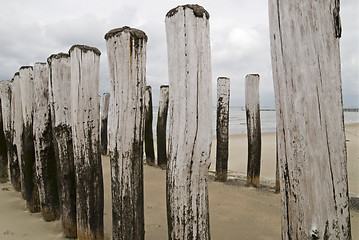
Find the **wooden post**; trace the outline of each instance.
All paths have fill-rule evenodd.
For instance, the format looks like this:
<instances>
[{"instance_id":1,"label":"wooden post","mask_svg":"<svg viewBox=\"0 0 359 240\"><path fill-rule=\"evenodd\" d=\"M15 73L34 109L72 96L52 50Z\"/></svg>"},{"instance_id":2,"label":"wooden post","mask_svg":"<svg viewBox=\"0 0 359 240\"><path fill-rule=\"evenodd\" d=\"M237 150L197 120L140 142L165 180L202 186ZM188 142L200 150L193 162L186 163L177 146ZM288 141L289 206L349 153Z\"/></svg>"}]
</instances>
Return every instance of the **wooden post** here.
<instances>
[{"instance_id":1,"label":"wooden post","mask_svg":"<svg viewBox=\"0 0 359 240\"><path fill-rule=\"evenodd\" d=\"M99 87L99 78L100 52L98 49L82 45L73 45L69 51L71 60L71 98L72 102L71 106L73 147L77 189L76 193L77 217L77 231L78 239L87 239L104 239L103 216L104 204L102 167L100 150L99 133L100 116L98 91Z\"/></svg>"},{"instance_id":2,"label":"wooden post","mask_svg":"<svg viewBox=\"0 0 359 240\"><path fill-rule=\"evenodd\" d=\"M21 99L20 79L19 72L16 72L12 80L11 113L11 122L13 138L12 145L14 156L11 161L10 165L11 173L11 180L14 187L17 191L21 191L22 197L24 200L26 195L25 190L24 184L23 169L23 161L21 161L21 157L22 145L21 138L23 130L22 104Z\"/></svg>"},{"instance_id":3,"label":"wooden post","mask_svg":"<svg viewBox=\"0 0 359 240\"><path fill-rule=\"evenodd\" d=\"M282 231L282 239L351 239L346 156L346 152L341 85L341 75L339 41L341 30L339 12L339 0L325 1L305 1L297 0L291 1L269 0L269 13L272 65L276 104L279 161L281 165Z\"/></svg>"},{"instance_id":4,"label":"wooden post","mask_svg":"<svg viewBox=\"0 0 359 240\"><path fill-rule=\"evenodd\" d=\"M167 85L161 85L160 88L160 96L158 112L157 127L156 129L157 133L157 164L160 168L165 169L167 165L167 142L166 144L167 139L166 135L167 129L167 117L168 113L169 95L169 86Z\"/></svg>"},{"instance_id":5,"label":"wooden post","mask_svg":"<svg viewBox=\"0 0 359 240\"><path fill-rule=\"evenodd\" d=\"M225 77L219 77L217 80L217 121L216 134L217 140L216 163L216 171L215 180L225 182L227 181L228 161L228 148L229 140L228 136L229 132L229 112L230 90L230 79Z\"/></svg>"},{"instance_id":6,"label":"wooden post","mask_svg":"<svg viewBox=\"0 0 359 240\"><path fill-rule=\"evenodd\" d=\"M184 5L173 9L168 12L165 20L167 40L169 80L169 103L170 107L168 163L167 170L167 211L169 239L210 239L209 224L208 185L208 169L210 165L210 154L212 135L212 101L211 94L212 90L209 23L209 14L203 7L196 5Z\"/></svg>"},{"instance_id":7,"label":"wooden post","mask_svg":"<svg viewBox=\"0 0 359 240\"><path fill-rule=\"evenodd\" d=\"M278 135L276 131L276 168L275 185L275 193L280 193L280 165L278 155Z\"/></svg>"},{"instance_id":8,"label":"wooden post","mask_svg":"<svg viewBox=\"0 0 359 240\"><path fill-rule=\"evenodd\" d=\"M34 148L33 123L33 80L33 66L24 66L19 69L20 77L20 85L22 108L23 121L24 121L23 127L22 142L21 161L23 161L23 165L24 167L23 171L26 196L27 207L29 211L33 213L40 212L40 206L38 189L36 177L35 151Z\"/></svg>"},{"instance_id":9,"label":"wooden post","mask_svg":"<svg viewBox=\"0 0 359 240\"><path fill-rule=\"evenodd\" d=\"M4 124L5 121L3 121L2 106L2 99L0 96L0 183L6 183L8 180L8 175L9 177L8 170L8 163L7 146L3 123Z\"/></svg>"},{"instance_id":10,"label":"wooden post","mask_svg":"<svg viewBox=\"0 0 359 240\"><path fill-rule=\"evenodd\" d=\"M140 30L127 27L110 30L105 36L107 46L108 58L110 73L111 89L110 142L111 173L112 175L112 205L113 231L112 235L113 239L144 239L143 167L143 147L144 125L144 99L146 83L146 49L147 37L145 33Z\"/></svg>"},{"instance_id":11,"label":"wooden post","mask_svg":"<svg viewBox=\"0 0 359 240\"><path fill-rule=\"evenodd\" d=\"M33 70L34 98L33 132L34 137L37 179L42 215L46 221L54 221L59 219L60 215L57 172L55 154L53 142L52 127L49 97L49 67L47 63L35 63Z\"/></svg>"},{"instance_id":12,"label":"wooden post","mask_svg":"<svg viewBox=\"0 0 359 240\"><path fill-rule=\"evenodd\" d=\"M76 186L74 160L72 134L71 125L71 99L68 95L71 91L71 62L69 54L63 53L51 55L47 60L49 67L49 82L50 104L54 143L56 156L59 190L60 207L62 226L65 236L69 238L77 238L76 212Z\"/></svg>"},{"instance_id":13,"label":"wooden post","mask_svg":"<svg viewBox=\"0 0 359 240\"><path fill-rule=\"evenodd\" d=\"M102 97L102 103L101 122L101 151L102 155L107 155L108 153L107 149L108 143L108 130L107 132L108 124L108 114L109 110L110 94L108 93L104 93Z\"/></svg>"},{"instance_id":14,"label":"wooden post","mask_svg":"<svg viewBox=\"0 0 359 240\"><path fill-rule=\"evenodd\" d=\"M3 120L3 128L5 133L5 137L7 146L7 154L9 163L10 171L10 180L16 191L20 191L21 187L20 182L20 172L19 165L17 157L16 148L13 142L14 133L12 117L12 103L11 105L12 97L12 81L2 81L0 84L0 95L2 112Z\"/></svg>"},{"instance_id":15,"label":"wooden post","mask_svg":"<svg viewBox=\"0 0 359 240\"><path fill-rule=\"evenodd\" d=\"M248 74L245 79L245 93L246 111L247 127L248 149L247 177L247 185L250 186L259 187L260 183L260 176L261 154L261 133L260 116L259 93L259 74Z\"/></svg>"},{"instance_id":16,"label":"wooden post","mask_svg":"<svg viewBox=\"0 0 359 240\"><path fill-rule=\"evenodd\" d=\"M145 147L146 163L151 166L155 166L155 155L154 151L153 134L153 125L152 127L153 119L152 98L152 91L151 86L146 86L145 95L145 131L144 135L145 143Z\"/></svg>"}]
</instances>

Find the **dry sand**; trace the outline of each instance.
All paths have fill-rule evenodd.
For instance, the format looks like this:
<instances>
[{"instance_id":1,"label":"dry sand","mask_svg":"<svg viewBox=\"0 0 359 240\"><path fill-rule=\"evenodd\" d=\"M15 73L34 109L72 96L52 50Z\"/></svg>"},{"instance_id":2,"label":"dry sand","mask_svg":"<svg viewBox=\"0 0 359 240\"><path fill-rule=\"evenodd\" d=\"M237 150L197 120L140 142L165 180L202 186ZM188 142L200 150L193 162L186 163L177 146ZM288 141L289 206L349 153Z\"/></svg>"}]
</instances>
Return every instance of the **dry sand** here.
<instances>
[{"instance_id":1,"label":"dry sand","mask_svg":"<svg viewBox=\"0 0 359 240\"><path fill-rule=\"evenodd\" d=\"M272 189L268 188L257 189L244 187L240 181L230 180L237 185L218 183L210 179L209 184L210 212L210 227L212 239L230 240L235 239L280 239L280 224L281 220L280 205L280 195L274 193ZM30 214L26 209L25 201L21 199L21 193L15 192L10 183L0 184L0 240L34 240L65 239L62 234L60 221L52 222L45 222L42 218L40 213ZM145 214L145 238L152 240L167 239L166 203L165 198L165 171L152 167L144 166ZM346 132L348 155L349 186L351 196L358 196L359 154L359 124L346 126ZM229 167L232 171L231 176L239 176L246 171L247 145L246 135L233 135L230 139L230 146ZM273 182L275 170L275 133L263 133L262 138L262 169L263 183L269 184ZM111 239L111 202L109 157L103 157L103 167L105 179L105 210L104 214L105 234L105 239ZM359 211L351 211L352 234L354 239L359 239ZM214 160L216 152L212 151L212 159ZM215 150L215 141L211 147ZM212 170L214 165L213 161Z\"/></svg>"}]
</instances>

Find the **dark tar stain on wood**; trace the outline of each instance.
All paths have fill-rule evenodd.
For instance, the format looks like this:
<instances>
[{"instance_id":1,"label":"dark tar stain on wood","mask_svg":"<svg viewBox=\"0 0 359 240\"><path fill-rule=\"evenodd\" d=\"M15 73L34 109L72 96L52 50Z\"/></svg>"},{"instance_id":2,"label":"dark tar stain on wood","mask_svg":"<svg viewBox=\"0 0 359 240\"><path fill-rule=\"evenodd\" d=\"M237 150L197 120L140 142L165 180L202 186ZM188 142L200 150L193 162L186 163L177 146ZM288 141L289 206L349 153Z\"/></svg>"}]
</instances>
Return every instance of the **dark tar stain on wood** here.
<instances>
[{"instance_id":1,"label":"dark tar stain on wood","mask_svg":"<svg viewBox=\"0 0 359 240\"><path fill-rule=\"evenodd\" d=\"M81 50L86 53L86 52L91 51L98 55L99 57L101 54L100 50L96 49L98 48L87 46L88 45L83 45L75 44L77 45L73 45L69 50L69 54L70 53L76 48L79 48Z\"/></svg>"},{"instance_id":2,"label":"dark tar stain on wood","mask_svg":"<svg viewBox=\"0 0 359 240\"><path fill-rule=\"evenodd\" d=\"M188 4L186 5L181 5L177 7L170 10L166 15L167 18L169 18L173 16L177 13L179 8L184 8L182 9L188 8L192 9L195 16L201 18L203 18L205 14L205 16L208 20L210 16L209 14L202 6L195 4Z\"/></svg>"},{"instance_id":3,"label":"dark tar stain on wood","mask_svg":"<svg viewBox=\"0 0 359 240\"><path fill-rule=\"evenodd\" d=\"M136 40L143 39L147 42L148 38L146 34L142 31L138 29L134 28L130 28L129 26L123 26L125 27L117 28L113 29L109 31L109 32L105 34L104 38L107 40L115 36L120 35L124 32L129 33L130 33L131 37Z\"/></svg>"}]
</instances>

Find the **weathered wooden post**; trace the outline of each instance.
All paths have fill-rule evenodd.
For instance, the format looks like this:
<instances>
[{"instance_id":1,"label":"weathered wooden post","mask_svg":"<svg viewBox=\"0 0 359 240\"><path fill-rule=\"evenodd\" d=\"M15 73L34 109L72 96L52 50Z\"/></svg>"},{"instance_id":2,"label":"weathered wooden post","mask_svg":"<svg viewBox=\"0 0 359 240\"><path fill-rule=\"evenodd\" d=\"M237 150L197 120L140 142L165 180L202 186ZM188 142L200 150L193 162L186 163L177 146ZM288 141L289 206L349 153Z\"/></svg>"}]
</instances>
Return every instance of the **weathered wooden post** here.
<instances>
[{"instance_id":1,"label":"weathered wooden post","mask_svg":"<svg viewBox=\"0 0 359 240\"><path fill-rule=\"evenodd\" d=\"M348 190L345 137L343 118L339 40L341 33L341 29L339 13L339 0L327 1L303 1L299 0L291 1L269 0L270 35L273 77L276 101L278 144L279 159L281 166L282 229L282 239L351 239L350 222L348 203Z\"/></svg>"},{"instance_id":2,"label":"weathered wooden post","mask_svg":"<svg viewBox=\"0 0 359 240\"><path fill-rule=\"evenodd\" d=\"M259 80L260 78L258 74L248 74L245 79L245 96L247 127L248 149L247 177L247 185L257 187L260 185L260 176L261 154L261 133L260 116L259 93Z\"/></svg>"},{"instance_id":3,"label":"weathered wooden post","mask_svg":"<svg viewBox=\"0 0 359 240\"><path fill-rule=\"evenodd\" d=\"M3 126L7 147L7 154L9 163L10 171L10 180L16 191L20 191L21 187L20 182L20 172L19 165L17 157L16 148L13 142L14 133L12 117L12 106L11 102L12 98L12 81L2 81L0 84L0 95L3 120Z\"/></svg>"},{"instance_id":4,"label":"weathered wooden post","mask_svg":"<svg viewBox=\"0 0 359 240\"><path fill-rule=\"evenodd\" d=\"M76 209L76 186L74 160L71 124L71 99L68 95L71 91L71 62L69 54L66 53L52 54L47 60L49 67L49 82L50 104L53 133L54 143L56 155L59 193L62 228L66 237L73 238L77 238Z\"/></svg>"},{"instance_id":5,"label":"weathered wooden post","mask_svg":"<svg viewBox=\"0 0 359 240\"><path fill-rule=\"evenodd\" d=\"M22 108L23 121L24 121L23 127L22 142L21 161L23 161L23 165L24 167L23 171L26 196L27 207L31 213L40 212L40 206L38 188L36 178L35 149L34 151L33 123L33 98L34 94L33 87L33 66L24 66L19 69L20 79L20 85Z\"/></svg>"},{"instance_id":6,"label":"weathered wooden post","mask_svg":"<svg viewBox=\"0 0 359 240\"><path fill-rule=\"evenodd\" d=\"M0 183L6 183L8 180L8 175L9 177L8 170L8 156L7 152L8 152L7 148L7 144L4 130L3 123L6 121L3 121L2 106L2 100L0 97Z\"/></svg>"},{"instance_id":7,"label":"weathered wooden post","mask_svg":"<svg viewBox=\"0 0 359 240\"><path fill-rule=\"evenodd\" d=\"M21 191L22 196L25 200L25 192L23 172L23 161L21 161L21 153L22 145L21 138L23 130L22 104L21 100L20 79L19 72L16 72L12 80L12 84L11 107L11 114L12 138L12 145L14 153L14 158L12 158L10 165L11 176L11 180L14 187L17 191Z\"/></svg>"},{"instance_id":8,"label":"weathered wooden post","mask_svg":"<svg viewBox=\"0 0 359 240\"><path fill-rule=\"evenodd\" d=\"M209 14L204 8L198 5L183 5L173 9L167 13L165 22L166 26L169 79L169 103L170 107L168 163L167 170L167 211L169 239L210 239L209 226L208 183L208 169L210 165L210 154L212 134L211 64L210 49Z\"/></svg>"},{"instance_id":9,"label":"weathered wooden post","mask_svg":"<svg viewBox=\"0 0 359 240\"><path fill-rule=\"evenodd\" d=\"M73 45L69 51L71 60L71 98L72 102L71 106L73 147L77 189L76 189L77 221L77 231L78 239L85 239L87 240L104 238L103 218L104 203L103 186L103 180L99 136L99 131L100 117L98 92L99 86L99 77L100 51L92 47L81 45Z\"/></svg>"},{"instance_id":10,"label":"weathered wooden post","mask_svg":"<svg viewBox=\"0 0 359 240\"><path fill-rule=\"evenodd\" d=\"M43 216L46 221L54 221L60 218L60 214L57 172L55 154L53 142L52 127L49 97L49 67L47 63L35 63L33 70L34 99L33 130L35 150L35 154L37 178L42 217Z\"/></svg>"},{"instance_id":11,"label":"weathered wooden post","mask_svg":"<svg viewBox=\"0 0 359 240\"><path fill-rule=\"evenodd\" d=\"M108 124L108 117L110 98L110 94L108 93L104 93L102 97L102 103L101 122L101 152L103 155L107 155L108 153L107 149L108 143L108 136L107 132Z\"/></svg>"},{"instance_id":12,"label":"weathered wooden post","mask_svg":"<svg viewBox=\"0 0 359 240\"><path fill-rule=\"evenodd\" d=\"M225 182L227 181L228 161L228 152L229 136L228 138L229 130L229 112L230 90L230 79L225 77L219 77L217 80L217 115L216 136L217 140L216 163L216 171L215 180Z\"/></svg>"},{"instance_id":13,"label":"weathered wooden post","mask_svg":"<svg viewBox=\"0 0 359 240\"><path fill-rule=\"evenodd\" d=\"M275 193L280 193L280 166L278 154L278 136L276 131L276 168L275 185Z\"/></svg>"},{"instance_id":14,"label":"weathered wooden post","mask_svg":"<svg viewBox=\"0 0 359 240\"><path fill-rule=\"evenodd\" d=\"M145 33L137 29L126 27L110 30L105 36L107 46L108 58L110 73L111 89L110 142L111 173L112 175L112 195L113 239L144 239L143 167L143 147L144 125L144 99L146 83L146 49L147 37Z\"/></svg>"},{"instance_id":15,"label":"weathered wooden post","mask_svg":"<svg viewBox=\"0 0 359 240\"><path fill-rule=\"evenodd\" d=\"M169 86L167 85L161 85L160 88L160 95L158 111L157 126L156 130L157 134L157 164L160 168L165 169L167 165L167 142L166 144L167 139L166 135L167 129L167 117L168 113L169 95Z\"/></svg>"},{"instance_id":16,"label":"weathered wooden post","mask_svg":"<svg viewBox=\"0 0 359 240\"><path fill-rule=\"evenodd\" d=\"M154 151L153 134L153 125L152 127L153 121L153 117L152 94L152 90L151 86L146 86L145 95L145 131L144 135L145 143L145 147L146 163L151 166L155 166L155 155Z\"/></svg>"}]
</instances>

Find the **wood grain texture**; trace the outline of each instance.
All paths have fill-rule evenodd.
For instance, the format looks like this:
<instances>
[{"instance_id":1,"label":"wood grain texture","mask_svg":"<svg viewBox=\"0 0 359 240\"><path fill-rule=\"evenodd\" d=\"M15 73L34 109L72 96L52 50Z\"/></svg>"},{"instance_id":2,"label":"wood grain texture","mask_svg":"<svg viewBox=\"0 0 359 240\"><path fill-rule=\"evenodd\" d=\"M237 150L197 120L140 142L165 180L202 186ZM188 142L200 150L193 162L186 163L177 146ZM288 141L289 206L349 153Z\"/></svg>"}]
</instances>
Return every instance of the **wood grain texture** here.
<instances>
[{"instance_id":1,"label":"wood grain texture","mask_svg":"<svg viewBox=\"0 0 359 240\"><path fill-rule=\"evenodd\" d=\"M100 51L93 48L82 45L75 45L69 50L71 61L71 113L74 161L76 176L76 203L77 225L77 233L78 239L85 239L87 240L104 238L103 217L104 206L103 183L103 177L101 160L99 136L100 118L100 106L98 94L99 82Z\"/></svg>"},{"instance_id":2,"label":"wood grain texture","mask_svg":"<svg viewBox=\"0 0 359 240\"><path fill-rule=\"evenodd\" d=\"M215 180L225 182L227 181L228 161L228 152L229 136L228 138L229 130L229 112L230 90L230 79L225 77L219 77L217 80L217 113L216 136L217 140L216 153L216 171Z\"/></svg>"},{"instance_id":3,"label":"wood grain texture","mask_svg":"<svg viewBox=\"0 0 359 240\"><path fill-rule=\"evenodd\" d=\"M60 213L57 171L55 153L53 142L52 126L50 109L49 90L49 67L47 63L35 63L33 69L34 101L33 128L35 152L35 160L38 186L41 208L41 212L46 222L47 221L54 221L59 219Z\"/></svg>"},{"instance_id":4,"label":"wood grain texture","mask_svg":"<svg viewBox=\"0 0 359 240\"><path fill-rule=\"evenodd\" d=\"M209 23L206 12L202 7L196 5L196 9L202 11L194 11L193 5L184 5L170 11L167 15L165 20L167 40L169 83L169 139L167 173L167 208L168 230L169 239L210 239L209 224L208 189L208 170L210 163L210 151L212 135L212 101L211 94L212 90ZM202 17L195 13L202 12Z\"/></svg>"},{"instance_id":5,"label":"wood grain texture","mask_svg":"<svg viewBox=\"0 0 359 240\"><path fill-rule=\"evenodd\" d=\"M33 79L33 66L24 66L19 69L20 81L20 91L22 111L23 125L23 129L21 138L22 144L21 153L21 159L23 168L24 184L24 189L26 193L25 199L26 201L28 210L33 213L40 212L40 205L38 189L37 182L36 170L35 157L34 140L33 131L33 104L34 100Z\"/></svg>"},{"instance_id":6,"label":"wood grain texture","mask_svg":"<svg viewBox=\"0 0 359 240\"><path fill-rule=\"evenodd\" d=\"M101 154L106 155L108 154L108 117L109 109L110 97L110 93L104 93L102 97L102 102L101 121L101 133L100 137L101 143Z\"/></svg>"},{"instance_id":7,"label":"wood grain texture","mask_svg":"<svg viewBox=\"0 0 359 240\"><path fill-rule=\"evenodd\" d=\"M22 196L25 200L25 190L23 181L23 177L21 155L21 150L22 146L21 137L23 129L22 106L21 98L20 81L20 77L18 71L14 76L12 80L11 113L11 123L13 130L13 139L14 157L10 163L11 175L11 180L14 187L17 191L21 191Z\"/></svg>"},{"instance_id":8,"label":"wood grain texture","mask_svg":"<svg viewBox=\"0 0 359 240\"><path fill-rule=\"evenodd\" d=\"M121 239L125 240L144 239L145 234L144 229L143 163L144 112L144 108L146 80L146 56L147 38L144 32L140 30L127 27L111 30L106 36L106 41L110 75L111 93L111 114L109 120L110 130L109 147L111 164L112 190L112 235L113 239Z\"/></svg>"},{"instance_id":9,"label":"wood grain texture","mask_svg":"<svg viewBox=\"0 0 359 240\"><path fill-rule=\"evenodd\" d=\"M156 131L157 135L157 164L160 168L165 169L167 165L167 135L166 137L167 129L167 117L168 113L169 95L169 86L167 85L161 85L160 88L160 94L159 101L158 114Z\"/></svg>"},{"instance_id":10,"label":"wood grain texture","mask_svg":"<svg viewBox=\"0 0 359 240\"><path fill-rule=\"evenodd\" d=\"M350 222L348 204L348 191L345 136L343 118L343 106L341 86L341 74L339 40L340 35L339 7L339 0L319 1L293 1L269 0L270 37L271 45L272 67L277 111L278 155L281 167L282 227L282 239L351 239Z\"/></svg>"},{"instance_id":11,"label":"wood grain texture","mask_svg":"<svg viewBox=\"0 0 359 240\"><path fill-rule=\"evenodd\" d=\"M245 79L245 99L246 113L247 127L248 149L247 176L247 185L250 186L259 187L260 183L260 177L261 155L261 134L259 96L259 82L260 78L258 74L248 74Z\"/></svg>"},{"instance_id":12,"label":"wood grain texture","mask_svg":"<svg viewBox=\"0 0 359 240\"><path fill-rule=\"evenodd\" d=\"M51 116L54 142L56 156L59 193L60 207L62 227L65 236L69 238L77 238L76 205L76 185L72 135L71 122L71 99L68 95L71 91L71 62L69 54L62 53L52 55L47 59L49 66L49 91Z\"/></svg>"}]
</instances>

